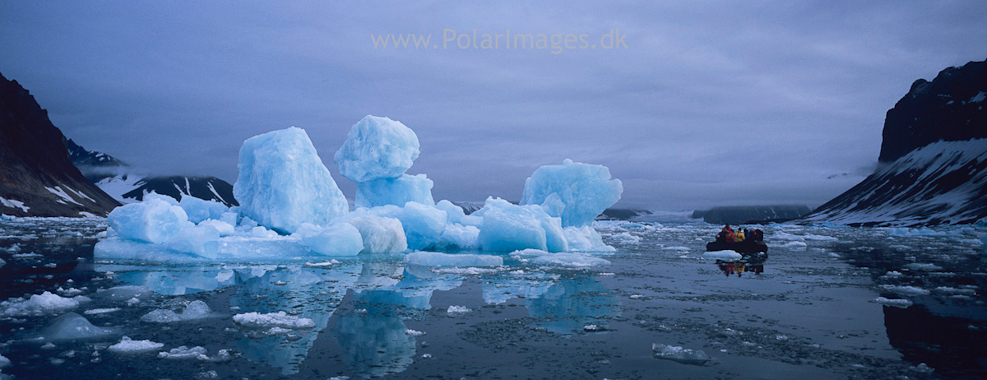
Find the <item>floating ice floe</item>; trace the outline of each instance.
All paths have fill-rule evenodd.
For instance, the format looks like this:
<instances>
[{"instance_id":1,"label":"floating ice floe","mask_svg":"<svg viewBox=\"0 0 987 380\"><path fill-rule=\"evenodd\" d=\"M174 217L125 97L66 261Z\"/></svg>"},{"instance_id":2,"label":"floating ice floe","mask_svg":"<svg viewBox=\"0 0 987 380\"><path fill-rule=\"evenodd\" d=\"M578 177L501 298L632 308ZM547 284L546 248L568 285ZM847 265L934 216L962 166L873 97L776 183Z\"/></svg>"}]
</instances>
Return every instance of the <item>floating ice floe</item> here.
<instances>
[{"instance_id":1,"label":"floating ice floe","mask_svg":"<svg viewBox=\"0 0 987 380\"><path fill-rule=\"evenodd\" d=\"M191 302L179 313L169 309L156 309L144 315L140 318L142 322L159 323L167 323L203 319L211 316L212 311L204 301L196 300Z\"/></svg>"},{"instance_id":2,"label":"floating ice floe","mask_svg":"<svg viewBox=\"0 0 987 380\"><path fill-rule=\"evenodd\" d=\"M458 314L462 314L471 312L472 310L464 306L462 306L450 305L447 310L447 314L453 315Z\"/></svg>"},{"instance_id":3,"label":"floating ice floe","mask_svg":"<svg viewBox=\"0 0 987 380\"><path fill-rule=\"evenodd\" d=\"M702 350L687 349L679 346L673 346L656 343L654 343L652 347L655 357L662 359L674 361L685 364L696 365L702 366L710 361L711 357Z\"/></svg>"},{"instance_id":4,"label":"floating ice floe","mask_svg":"<svg viewBox=\"0 0 987 380\"><path fill-rule=\"evenodd\" d=\"M246 327L257 328L266 328L277 327L285 329L303 329L314 328L316 325L312 319L304 318L288 315L283 310L278 312L262 314L257 312L252 312L234 315L233 319L237 323Z\"/></svg>"},{"instance_id":5,"label":"floating ice floe","mask_svg":"<svg viewBox=\"0 0 987 380\"><path fill-rule=\"evenodd\" d=\"M41 331L41 337L48 341L82 340L89 339L97 339L112 336L117 334L117 330L112 328L97 327L93 325L84 317L78 314L70 312L57 318Z\"/></svg>"},{"instance_id":6,"label":"floating ice floe","mask_svg":"<svg viewBox=\"0 0 987 380\"><path fill-rule=\"evenodd\" d=\"M743 256L739 253L735 251L729 250L725 250L721 251L717 251L705 252L701 256L706 259L711 259L727 261L733 261L740 260Z\"/></svg>"},{"instance_id":7,"label":"floating ice floe","mask_svg":"<svg viewBox=\"0 0 987 380\"><path fill-rule=\"evenodd\" d=\"M59 312L73 309L79 306L83 302L88 302L92 300L83 296L78 296L70 298L64 297L46 291L39 295L33 295L26 299L13 299L0 302L0 315L5 316L37 316Z\"/></svg>"},{"instance_id":8,"label":"floating ice floe","mask_svg":"<svg viewBox=\"0 0 987 380\"><path fill-rule=\"evenodd\" d=\"M911 306L913 302L907 299L890 299L883 297L879 297L873 300L875 302L883 305L896 307L901 308L907 308Z\"/></svg>"},{"instance_id":9,"label":"floating ice floe","mask_svg":"<svg viewBox=\"0 0 987 380\"><path fill-rule=\"evenodd\" d=\"M129 354L140 353L154 351L164 347L164 343L158 343L147 340L142 340L136 341L127 336L123 336L120 342L107 347L107 350L111 352Z\"/></svg>"},{"instance_id":10,"label":"floating ice floe","mask_svg":"<svg viewBox=\"0 0 987 380\"><path fill-rule=\"evenodd\" d=\"M916 296L927 295L931 294L929 290L924 289L912 286L881 285L881 287L887 290L899 294Z\"/></svg>"}]
</instances>

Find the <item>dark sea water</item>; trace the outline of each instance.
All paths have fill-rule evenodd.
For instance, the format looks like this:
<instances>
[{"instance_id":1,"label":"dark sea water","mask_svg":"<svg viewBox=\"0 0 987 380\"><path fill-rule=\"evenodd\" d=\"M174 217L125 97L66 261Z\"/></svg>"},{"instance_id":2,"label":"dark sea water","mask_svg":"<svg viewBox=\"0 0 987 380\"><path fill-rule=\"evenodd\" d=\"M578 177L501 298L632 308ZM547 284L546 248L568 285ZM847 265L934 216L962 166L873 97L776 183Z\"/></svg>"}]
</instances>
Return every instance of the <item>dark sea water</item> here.
<instances>
[{"instance_id":1,"label":"dark sea water","mask_svg":"<svg viewBox=\"0 0 987 380\"><path fill-rule=\"evenodd\" d=\"M393 379L656 379L664 378L725 379L858 378L868 379L987 378L987 258L979 236L987 232L970 226L915 230L774 225L763 228L770 251L762 273L724 274L712 259L703 259L704 245L720 228L712 225L599 222L596 227L617 252L603 256L610 264L581 267L544 266L506 255L504 268L436 268L405 266L402 256L370 256L315 263L294 260L276 264L229 263L185 265L157 263L93 262L93 245L107 224L101 219L6 219L0 220L0 291L0 324L0 354L11 361L0 376L21 379L227 379L258 378L351 379L378 377ZM55 339L51 325L76 312L104 334L88 339ZM47 292L81 302L76 306L26 308L25 299ZM254 313L281 313L295 325L250 324L233 318ZM163 344L160 348L137 352L118 352L109 348L124 337ZM654 343L707 354L708 360L655 356ZM210 312L180 316L195 301L205 302ZM166 354L182 346L199 350L185 359ZM174 311L178 321L155 322L166 311Z\"/></svg>"}]
</instances>

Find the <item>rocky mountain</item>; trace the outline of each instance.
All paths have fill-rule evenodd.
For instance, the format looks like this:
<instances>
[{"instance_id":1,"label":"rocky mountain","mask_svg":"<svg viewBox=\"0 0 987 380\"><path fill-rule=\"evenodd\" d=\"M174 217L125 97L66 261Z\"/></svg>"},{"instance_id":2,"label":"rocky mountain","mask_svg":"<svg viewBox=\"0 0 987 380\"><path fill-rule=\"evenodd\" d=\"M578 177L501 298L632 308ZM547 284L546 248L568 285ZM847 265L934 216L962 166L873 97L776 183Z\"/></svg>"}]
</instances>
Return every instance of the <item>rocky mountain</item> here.
<instances>
[{"instance_id":1,"label":"rocky mountain","mask_svg":"<svg viewBox=\"0 0 987 380\"><path fill-rule=\"evenodd\" d=\"M811 211L809 207L804 205L777 205L773 206L739 206L715 207L709 210L698 210L693 213L692 218L702 218L706 223L715 224L744 224L787 221L788 220L797 219L807 214Z\"/></svg>"},{"instance_id":2,"label":"rocky mountain","mask_svg":"<svg viewBox=\"0 0 987 380\"><path fill-rule=\"evenodd\" d=\"M899 225L904 226L971 223L987 216L987 109L987 63L971 62L959 68L951 67L941 71L933 81L919 80L913 83L909 92L887 113L878 169L859 184L813 211L805 220L809 222L833 222L841 224L873 226Z\"/></svg>"},{"instance_id":3,"label":"rocky mountain","mask_svg":"<svg viewBox=\"0 0 987 380\"><path fill-rule=\"evenodd\" d=\"M136 173L134 169L124 162L105 153L87 150L70 139L65 142L73 163L86 177L101 189L121 203L129 203L141 201L145 195L152 192L173 197L178 200L185 196L191 196L202 199L218 201L228 206L238 205L233 196L232 185L220 178L209 176L144 176Z\"/></svg>"},{"instance_id":4,"label":"rocky mountain","mask_svg":"<svg viewBox=\"0 0 987 380\"><path fill-rule=\"evenodd\" d=\"M85 178L72 163L65 145L65 138L61 131L51 123L46 110L42 109L33 96L17 82L0 76L0 213L17 216L103 216L120 204Z\"/></svg>"}]
</instances>

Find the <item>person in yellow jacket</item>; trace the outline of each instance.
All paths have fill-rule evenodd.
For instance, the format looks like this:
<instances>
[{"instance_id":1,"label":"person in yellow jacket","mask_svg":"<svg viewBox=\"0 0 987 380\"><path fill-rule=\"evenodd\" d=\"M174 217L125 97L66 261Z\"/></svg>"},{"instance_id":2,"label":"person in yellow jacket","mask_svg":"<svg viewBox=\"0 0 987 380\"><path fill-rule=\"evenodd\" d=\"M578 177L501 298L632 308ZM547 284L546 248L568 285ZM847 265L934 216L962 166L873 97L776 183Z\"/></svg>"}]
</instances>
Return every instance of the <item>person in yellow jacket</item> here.
<instances>
[{"instance_id":1,"label":"person in yellow jacket","mask_svg":"<svg viewBox=\"0 0 987 380\"><path fill-rule=\"evenodd\" d=\"M738 228L734 234L734 242L742 242L745 240L745 236L743 230L743 229Z\"/></svg>"}]
</instances>

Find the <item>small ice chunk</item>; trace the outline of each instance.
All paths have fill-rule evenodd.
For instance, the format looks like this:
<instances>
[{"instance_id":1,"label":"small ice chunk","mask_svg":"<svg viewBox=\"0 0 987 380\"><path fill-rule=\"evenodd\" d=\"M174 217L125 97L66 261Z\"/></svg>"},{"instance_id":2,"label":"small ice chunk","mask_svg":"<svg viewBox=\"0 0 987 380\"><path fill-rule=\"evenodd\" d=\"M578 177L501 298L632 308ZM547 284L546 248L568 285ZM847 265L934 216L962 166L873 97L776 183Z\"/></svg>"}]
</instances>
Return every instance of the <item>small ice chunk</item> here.
<instances>
[{"instance_id":1,"label":"small ice chunk","mask_svg":"<svg viewBox=\"0 0 987 380\"><path fill-rule=\"evenodd\" d=\"M180 346L170 350L167 352L159 352L158 358L178 360L187 359L191 359L208 360L207 351L204 347L198 346L190 348L186 346Z\"/></svg>"},{"instance_id":2,"label":"small ice chunk","mask_svg":"<svg viewBox=\"0 0 987 380\"><path fill-rule=\"evenodd\" d=\"M303 222L326 226L332 219L349 212L349 204L320 158L306 132L300 128L293 127L252 137L244 142L239 155L239 175L234 187L234 195L239 203L240 214L281 233L293 233Z\"/></svg>"},{"instance_id":3,"label":"small ice chunk","mask_svg":"<svg viewBox=\"0 0 987 380\"><path fill-rule=\"evenodd\" d=\"M195 320L206 318L213 313L206 303L200 300L194 300L187 305L180 313L167 309L155 309L139 318L144 322L155 323L166 323Z\"/></svg>"},{"instance_id":4,"label":"small ice chunk","mask_svg":"<svg viewBox=\"0 0 987 380\"><path fill-rule=\"evenodd\" d=\"M9 367L12 365L11 361L7 358L1 355L0 356L0 369Z\"/></svg>"},{"instance_id":5,"label":"small ice chunk","mask_svg":"<svg viewBox=\"0 0 987 380\"><path fill-rule=\"evenodd\" d=\"M447 310L447 314L453 315L454 314L462 314L471 312L472 310L464 306L451 305Z\"/></svg>"},{"instance_id":6,"label":"small ice chunk","mask_svg":"<svg viewBox=\"0 0 987 380\"><path fill-rule=\"evenodd\" d=\"M116 312L122 310L121 308L97 308L95 309L86 310L85 309L84 314L89 315L93 315L106 314Z\"/></svg>"},{"instance_id":7,"label":"small ice chunk","mask_svg":"<svg viewBox=\"0 0 987 380\"><path fill-rule=\"evenodd\" d=\"M218 220L222 217L224 213L229 212L229 208L223 204L212 200L205 200L195 197L186 195L181 198L179 205L186 213L189 221L197 224L205 220L210 219Z\"/></svg>"},{"instance_id":8,"label":"small ice chunk","mask_svg":"<svg viewBox=\"0 0 987 380\"><path fill-rule=\"evenodd\" d=\"M935 271L942 270L943 268L934 264L930 263L913 263L906 265L906 267L913 270L926 271Z\"/></svg>"},{"instance_id":9,"label":"small ice chunk","mask_svg":"<svg viewBox=\"0 0 987 380\"><path fill-rule=\"evenodd\" d=\"M183 209L166 201L163 197L154 197L146 196L143 202L133 203L115 208L108 216L108 221L112 229L122 238L158 244L163 244L189 224L187 215Z\"/></svg>"},{"instance_id":10,"label":"small ice chunk","mask_svg":"<svg viewBox=\"0 0 987 380\"><path fill-rule=\"evenodd\" d=\"M607 208L615 204L620 199L623 189L621 180L611 179L610 170L606 166L580 163L567 159L560 165L546 165L540 167L526 180L521 200L521 205L544 205L556 213L561 209L562 226L587 226Z\"/></svg>"},{"instance_id":11,"label":"small ice chunk","mask_svg":"<svg viewBox=\"0 0 987 380\"><path fill-rule=\"evenodd\" d=\"M278 312L263 314L255 312L246 313L234 315L233 319L237 323L246 327L259 328L279 327L289 329L297 329L314 328L315 324L312 319L304 318L288 315L283 311Z\"/></svg>"},{"instance_id":12,"label":"small ice chunk","mask_svg":"<svg viewBox=\"0 0 987 380\"><path fill-rule=\"evenodd\" d=\"M400 176L408 170L420 153L419 149L420 145L416 133L400 122L386 117L379 117L368 115L351 127L343 146L334 154L334 161L339 167L341 174L349 179L359 183L381 178L395 178Z\"/></svg>"},{"instance_id":13,"label":"small ice chunk","mask_svg":"<svg viewBox=\"0 0 987 380\"><path fill-rule=\"evenodd\" d=\"M363 239L358 229L349 223L336 223L325 227L321 227L306 223L303 223L294 234L300 237L302 244L306 245L313 251L320 254L328 256L354 256L360 253L364 248Z\"/></svg>"},{"instance_id":14,"label":"small ice chunk","mask_svg":"<svg viewBox=\"0 0 987 380\"><path fill-rule=\"evenodd\" d=\"M435 267L493 267L503 265L503 258L499 256L472 254L450 254L434 252L427 252L420 251L410 253L404 257L404 263L408 265L413 265Z\"/></svg>"},{"instance_id":15,"label":"small ice chunk","mask_svg":"<svg viewBox=\"0 0 987 380\"><path fill-rule=\"evenodd\" d=\"M680 363L700 366L704 365L710 361L711 357L702 350L696 350L688 349L678 346L673 346L656 343L654 343L652 347L655 357L668 360L675 361Z\"/></svg>"},{"instance_id":16,"label":"small ice chunk","mask_svg":"<svg viewBox=\"0 0 987 380\"><path fill-rule=\"evenodd\" d=\"M108 351L116 353L139 353L157 350L163 347L164 343L158 343L147 340L142 340L136 341L127 336L123 336L120 342L112 345L107 348Z\"/></svg>"},{"instance_id":17,"label":"small ice chunk","mask_svg":"<svg viewBox=\"0 0 987 380\"><path fill-rule=\"evenodd\" d=\"M929 290L924 289L912 286L881 285L881 287L887 290L899 294L916 296L927 295L931 294Z\"/></svg>"},{"instance_id":18,"label":"small ice chunk","mask_svg":"<svg viewBox=\"0 0 987 380\"><path fill-rule=\"evenodd\" d=\"M71 312L57 318L45 328L41 332L41 336L48 341L56 341L103 338L117 334L115 329L98 327L94 326L84 317L75 313Z\"/></svg>"},{"instance_id":19,"label":"small ice chunk","mask_svg":"<svg viewBox=\"0 0 987 380\"><path fill-rule=\"evenodd\" d=\"M736 251L728 250L722 251L716 251L706 252L702 254L702 257L708 259L713 259L727 261L734 261L739 260L744 256Z\"/></svg>"},{"instance_id":20,"label":"small ice chunk","mask_svg":"<svg viewBox=\"0 0 987 380\"><path fill-rule=\"evenodd\" d=\"M908 308L913 304L911 300L905 299L891 299L883 297L879 297L873 300L875 302L883 305L896 307L901 308Z\"/></svg>"},{"instance_id":21,"label":"small ice chunk","mask_svg":"<svg viewBox=\"0 0 987 380\"><path fill-rule=\"evenodd\" d=\"M416 337L421 336L426 334L423 332L411 329L406 329L405 333L410 336Z\"/></svg>"}]
</instances>

